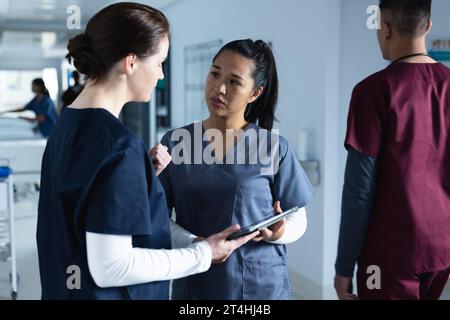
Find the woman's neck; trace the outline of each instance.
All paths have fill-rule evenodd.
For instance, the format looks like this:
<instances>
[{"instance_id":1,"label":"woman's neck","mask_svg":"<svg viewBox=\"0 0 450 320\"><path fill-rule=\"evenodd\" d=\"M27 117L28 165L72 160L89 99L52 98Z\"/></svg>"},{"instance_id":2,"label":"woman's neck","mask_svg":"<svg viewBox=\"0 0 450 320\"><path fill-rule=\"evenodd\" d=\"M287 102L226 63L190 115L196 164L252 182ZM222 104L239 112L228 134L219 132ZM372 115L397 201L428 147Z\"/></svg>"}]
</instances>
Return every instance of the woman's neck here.
<instances>
[{"instance_id":1,"label":"woman's neck","mask_svg":"<svg viewBox=\"0 0 450 320\"><path fill-rule=\"evenodd\" d=\"M110 81L105 81L94 84L89 81L84 89L70 107L76 109L94 109L98 108L107 110L117 118L118 118L123 107L127 102L131 101L128 96L125 84L121 83L114 83Z\"/></svg>"},{"instance_id":2,"label":"woman's neck","mask_svg":"<svg viewBox=\"0 0 450 320\"><path fill-rule=\"evenodd\" d=\"M205 130L214 128L219 130L224 134L229 130L236 130L243 129L248 126L249 123L245 120L243 116L235 118L226 118L216 117L211 115L208 119L203 122L204 128L207 129Z\"/></svg>"}]
</instances>

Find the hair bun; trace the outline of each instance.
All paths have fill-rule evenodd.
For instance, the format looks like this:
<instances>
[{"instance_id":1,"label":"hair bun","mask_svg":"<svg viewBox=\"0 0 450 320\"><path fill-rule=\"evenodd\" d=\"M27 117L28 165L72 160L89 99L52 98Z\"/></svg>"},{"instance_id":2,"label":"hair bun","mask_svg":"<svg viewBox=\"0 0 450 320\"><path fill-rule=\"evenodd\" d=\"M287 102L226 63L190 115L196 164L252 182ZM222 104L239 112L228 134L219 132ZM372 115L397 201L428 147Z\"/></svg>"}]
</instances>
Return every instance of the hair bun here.
<instances>
[{"instance_id":1,"label":"hair bun","mask_svg":"<svg viewBox=\"0 0 450 320\"><path fill-rule=\"evenodd\" d=\"M67 48L69 52L67 59L74 64L75 68L81 73L90 77L95 77L102 72L102 64L97 58L94 52L89 39L85 33L82 33L69 40L69 43Z\"/></svg>"},{"instance_id":2,"label":"hair bun","mask_svg":"<svg viewBox=\"0 0 450 320\"><path fill-rule=\"evenodd\" d=\"M89 50L90 48L90 43L89 39L85 33L82 33L77 35L73 38L69 40L68 49L70 54L71 53L81 49Z\"/></svg>"}]
</instances>

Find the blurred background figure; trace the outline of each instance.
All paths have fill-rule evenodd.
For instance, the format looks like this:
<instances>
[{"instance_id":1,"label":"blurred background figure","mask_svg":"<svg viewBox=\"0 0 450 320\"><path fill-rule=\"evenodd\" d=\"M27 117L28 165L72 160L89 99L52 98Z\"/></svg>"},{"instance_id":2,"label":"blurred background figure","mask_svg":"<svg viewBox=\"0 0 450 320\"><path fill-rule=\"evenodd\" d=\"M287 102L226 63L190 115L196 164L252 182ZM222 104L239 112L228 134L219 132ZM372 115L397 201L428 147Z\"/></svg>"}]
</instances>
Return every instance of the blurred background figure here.
<instances>
[{"instance_id":1,"label":"blurred background figure","mask_svg":"<svg viewBox=\"0 0 450 320\"><path fill-rule=\"evenodd\" d=\"M35 96L25 107L18 109L10 111L8 112L22 112L28 110L34 112L36 116L31 118L29 117L20 117L38 125L38 128L43 137L49 137L57 119L57 115L55 107L50 97L49 92L45 85L43 79L37 78L32 81L31 90Z\"/></svg>"},{"instance_id":2,"label":"blurred background figure","mask_svg":"<svg viewBox=\"0 0 450 320\"><path fill-rule=\"evenodd\" d=\"M61 111L66 107L72 104L75 99L76 99L83 89L84 87L80 82L80 75L77 71L73 71L72 73L72 77L74 81L74 85L69 87L62 95L61 100L62 100L62 104Z\"/></svg>"}]
</instances>

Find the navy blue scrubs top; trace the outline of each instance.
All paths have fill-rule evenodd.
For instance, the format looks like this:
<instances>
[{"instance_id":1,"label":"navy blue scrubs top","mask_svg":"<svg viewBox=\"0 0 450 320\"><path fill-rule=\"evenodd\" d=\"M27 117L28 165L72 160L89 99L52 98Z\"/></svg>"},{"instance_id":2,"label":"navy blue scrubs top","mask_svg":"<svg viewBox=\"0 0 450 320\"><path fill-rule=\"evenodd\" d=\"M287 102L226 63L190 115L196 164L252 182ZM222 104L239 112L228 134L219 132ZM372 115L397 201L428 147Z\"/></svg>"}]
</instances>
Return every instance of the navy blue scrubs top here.
<instances>
[{"instance_id":1,"label":"navy blue scrubs top","mask_svg":"<svg viewBox=\"0 0 450 320\"><path fill-rule=\"evenodd\" d=\"M30 110L34 112L38 116L44 115L45 119L44 121L39 123L38 126L41 133L44 137L49 137L55 124L57 120L57 115L56 110L52 101L49 96L44 96L42 100L38 100L37 97L31 100L25 107L26 110Z\"/></svg>"},{"instance_id":2,"label":"navy blue scrubs top","mask_svg":"<svg viewBox=\"0 0 450 320\"><path fill-rule=\"evenodd\" d=\"M90 109L78 110L66 108L60 117L49 140L44 154L42 166L41 189L38 214L37 240L43 299L168 299L169 291L169 282L165 281L115 288L99 288L94 282L88 268L85 232L120 235L132 235L134 248L170 249L171 245L167 206L162 186L156 177L144 143L132 133L114 116L104 109ZM79 267L81 288L76 290L67 285L68 278L73 285L73 266Z\"/></svg>"},{"instance_id":3,"label":"navy blue scrubs top","mask_svg":"<svg viewBox=\"0 0 450 320\"><path fill-rule=\"evenodd\" d=\"M202 141L204 130L201 122L167 133L162 140L162 144L167 146L172 155L172 162L159 176L164 186L169 209L175 208L177 223L197 236L207 237L226 228L235 223L246 226L273 214L273 204L279 200L283 209L287 210L295 206L304 207L313 198L314 192L306 175L285 139L252 123L246 129L246 136L241 138L229 152L235 154L235 161L222 164L217 163L209 164L209 160L196 163L197 145L202 153L208 152L209 142ZM291 295L288 276L286 246L262 242L250 242L233 252L225 263L214 265L206 272L174 281L173 292L173 299L269 300L282 299L290 299ZM252 152L264 145L262 141L268 141L267 148L271 161L252 161ZM239 161L239 151L245 155L245 161ZM179 155L190 161L178 161ZM274 170L261 170L272 166ZM278 149L278 158L273 152ZM184 131L186 135L176 136Z\"/></svg>"}]
</instances>

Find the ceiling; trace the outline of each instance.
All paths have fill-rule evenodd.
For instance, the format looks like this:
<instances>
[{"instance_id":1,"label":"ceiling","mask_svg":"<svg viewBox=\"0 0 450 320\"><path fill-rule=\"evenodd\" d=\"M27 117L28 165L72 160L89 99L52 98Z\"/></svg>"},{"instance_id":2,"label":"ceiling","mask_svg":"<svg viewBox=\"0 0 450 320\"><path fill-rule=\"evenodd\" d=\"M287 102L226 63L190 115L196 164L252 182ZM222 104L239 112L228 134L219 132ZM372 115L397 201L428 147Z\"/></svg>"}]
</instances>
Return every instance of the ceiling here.
<instances>
[{"instance_id":1,"label":"ceiling","mask_svg":"<svg viewBox=\"0 0 450 320\"><path fill-rule=\"evenodd\" d=\"M27 56L31 54L46 57L53 57L64 56L68 39L75 34L79 33L80 29L70 30L67 26L67 20L74 12L67 9L73 5L78 6L81 16L81 29L84 29L87 22L92 16L102 8L110 4L121 1L97 0L0 0L0 56L14 57ZM161 9L181 0L143 0L142 2Z\"/></svg>"}]
</instances>

